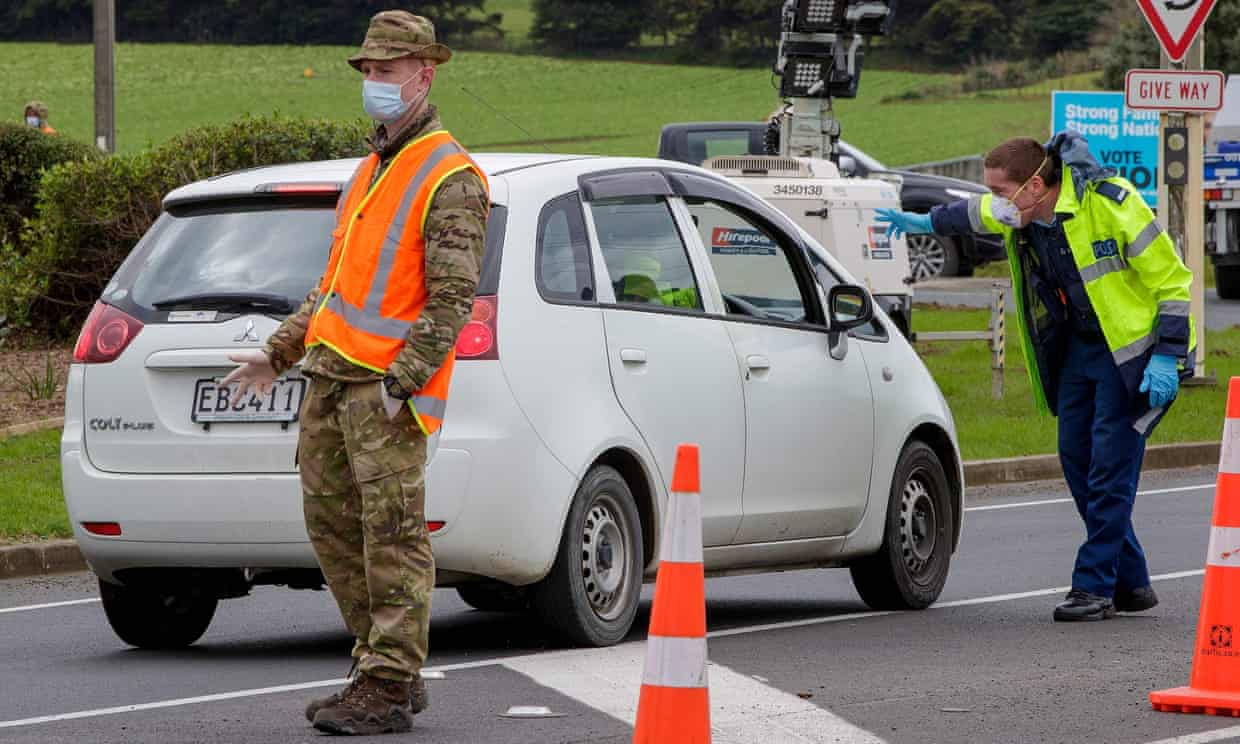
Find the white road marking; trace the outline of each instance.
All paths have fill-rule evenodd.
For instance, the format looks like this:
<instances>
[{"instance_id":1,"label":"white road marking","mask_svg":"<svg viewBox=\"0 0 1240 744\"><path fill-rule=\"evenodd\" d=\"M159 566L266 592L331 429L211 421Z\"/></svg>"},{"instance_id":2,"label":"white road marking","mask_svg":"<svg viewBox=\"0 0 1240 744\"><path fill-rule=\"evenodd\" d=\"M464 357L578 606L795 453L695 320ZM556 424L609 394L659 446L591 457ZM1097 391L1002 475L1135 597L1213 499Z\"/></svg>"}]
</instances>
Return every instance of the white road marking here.
<instances>
[{"instance_id":1,"label":"white road marking","mask_svg":"<svg viewBox=\"0 0 1240 744\"><path fill-rule=\"evenodd\" d=\"M0 722L0 729L164 708L183 706L233 699L343 685L344 678L234 691L230 692L50 715ZM566 650L509 657L502 657L428 667L424 671L428 673L458 671L500 665L513 668L545 662L549 666L573 664L576 657L593 651ZM825 624L898 614L890 611L852 613L800 620L716 630L707 633L707 638L720 638L776 630ZM1069 587L1058 587L1027 592L997 595L939 603L931 606L929 610L988 604L1065 593ZM1163 574L1151 577L1152 581L1165 581L1204 575L1202 569ZM625 689L635 701L641 678L640 663L635 675L625 680ZM635 641L615 646L610 649L633 649L640 657L644 650L644 641ZM769 744L786 741L792 744L803 741L799 739L765 740ZM795 723L799 714L790 714L789 720ZM608 708L598 708L611 714ZM763 740L759 737L748 741Z\"/></svg>"},{"instance_id":2,"label":"white road marking","mask_svg":"<svg viewBox=\"0 0 1240 744\"><path fill-rule=\"evenodd\" d=\"M1148 744L1206 744L1231 738L1240 737L1240 726L1224 728L1177 737L1162 739Z\"/></svg>"},{"instance_id":3,"label":"white road marking","mask_svg":"<svg viewBox=\"0 0 1240 744\"><path fill-rule=\"evenodd\" d=\"M841 744L881 744L883 740L807 700L769 686L720 664L711 663L708 668L712 741L718 744L750 744L761 741L770 744L807 744L819 742L837 742ZM640 687L633 682L642 678L645 644L629 643L606 648L579 651L566 658L548 658L544 655L503 660L503 666L630 725L634 725Z\"/></svg>"},{"instance_id":4,"label":"white road marking","mask_svg":"<svg viewBox=\"0 0 1240 744\"><path fill-rule=\"evenodd\" d=\"M0 608L0 614L11 613L43 609L100 602L101 600L96 597L39 604L4 608Z\"/></svg>"},{"instance_id":5,"label":"white road marking","mask_svg":"<svg viewBox=\"0 0 1240 744\"><path fill-rule=\"evenodd\" d=\"M1023 502L967 507L963 510L966 512L992 511L1057 504L1070 504L1074 501L1070 498L1058 498ZM1138 491L1136 496L1147 496L1171 494L1189 492L1215 488L1217 484L1212 483L1200 485Z\"/></svg>"}]
</instances>

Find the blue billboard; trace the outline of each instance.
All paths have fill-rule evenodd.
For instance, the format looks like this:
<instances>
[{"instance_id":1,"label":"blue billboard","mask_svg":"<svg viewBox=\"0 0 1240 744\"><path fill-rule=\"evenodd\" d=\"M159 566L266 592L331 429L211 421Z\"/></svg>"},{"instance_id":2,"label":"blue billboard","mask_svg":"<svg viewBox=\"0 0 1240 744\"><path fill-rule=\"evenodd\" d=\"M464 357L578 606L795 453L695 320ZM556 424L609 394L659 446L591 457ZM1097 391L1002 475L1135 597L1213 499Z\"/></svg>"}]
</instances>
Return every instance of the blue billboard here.
<instances>
[{"instance_id":1,"label":"blue billboard","mask_svg":"<svg viewBox=\"0 0 1240 744\"><path fill-rule=\"evenodd\" d=\"M1073 130L1087 137L1092 154L1104 165L1116 168L1119 174L1134 184L1150 207L1156 206L1157 196L1159 112L1134 110L1125 107L1123 92L1098 92L1054 91L1052 95L1052 133L1064 130Z\"/></svg>"}]
</instances>

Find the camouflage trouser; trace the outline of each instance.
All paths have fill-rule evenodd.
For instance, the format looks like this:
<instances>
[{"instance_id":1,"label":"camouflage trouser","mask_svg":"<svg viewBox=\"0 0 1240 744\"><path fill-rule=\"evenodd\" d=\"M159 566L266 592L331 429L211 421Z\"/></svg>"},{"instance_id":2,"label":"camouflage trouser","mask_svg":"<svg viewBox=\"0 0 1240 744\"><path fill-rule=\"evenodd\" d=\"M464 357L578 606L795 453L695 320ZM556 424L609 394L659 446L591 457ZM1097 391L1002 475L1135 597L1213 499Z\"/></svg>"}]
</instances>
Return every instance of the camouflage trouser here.
<instances>
[{"instance_id":1,"label":"camouflage trouser","mask_svg":"<svg viewBox=\"0 0 1240 744\"><path fill-rule=\"evenodd\" d=\"M426 440L407 408L390 421L382 405L379 383L346 383L319 377L311 379L301 413L299 459L305 518L310 539L330 589L356 642L352 653L360 670L370 676L408 681L418 674L427 654L431 594L434 583L434 565L424 513Z\"/></svg>"}]
</instances>

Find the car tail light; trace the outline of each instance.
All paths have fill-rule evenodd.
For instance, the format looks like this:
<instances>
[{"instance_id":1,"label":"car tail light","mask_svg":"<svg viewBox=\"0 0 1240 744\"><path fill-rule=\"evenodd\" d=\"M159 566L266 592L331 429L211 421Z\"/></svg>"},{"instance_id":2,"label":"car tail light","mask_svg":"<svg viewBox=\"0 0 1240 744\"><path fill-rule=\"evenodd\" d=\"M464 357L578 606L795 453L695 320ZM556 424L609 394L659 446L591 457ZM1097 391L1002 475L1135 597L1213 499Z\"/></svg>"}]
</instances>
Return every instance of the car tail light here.
<instances>
[{"instance_id":1,"label":"car tail light","mask_svg":"<svg viewBox=\"0 0 1240 744\"><path fill-rule=\"evenodd\" d=\"M497 331L497 296L477 296L474 301L471 319L466 323L458 337L456 347L457 359L484 360L498 360Z\"/></svg>"},{"instance_id":2,"label":"car tail light","mask_svg":"<svg viewBox=\"0 0 1240 744\"><path fill-rule=\"evenodd\" d=\"M1219 201L1223 199L1223 193L1221 189L1207 189L1204 193L1204 197L1206 201Z\"/></svg>"},{"instance_id":3,"label":"car tail light","mask_svg":"<svg viewBox=\"0 0 1240 744\"><path fill-rule=\"evenodd\" d=\"M86 363L105 363L113 361L118 357L143 327L141 322L118 309L102 302L97 302L85 322L74 349L74 361Z\"/></svg>"},{"instance_id":4,"label":"car tail light","mask_svg":"<svg viewBox=\"0 0 1240 744\"><path fill-rule=\"evenodd\" d=\"M82 522L83 529L90 533L103 536L120 536L122 532L120 525L114 522Z\"/></svg>"},{"instance_id":5,"label":"car tail light","mask_svg":"<svg viewBox=\"0 0 1240 744\"><path fill-rule=\"evenodd\" d=\"M441 530L445 525L445 521L429 521L426 523L429 532L435 532Z\"/></svg>"}]
</instances>

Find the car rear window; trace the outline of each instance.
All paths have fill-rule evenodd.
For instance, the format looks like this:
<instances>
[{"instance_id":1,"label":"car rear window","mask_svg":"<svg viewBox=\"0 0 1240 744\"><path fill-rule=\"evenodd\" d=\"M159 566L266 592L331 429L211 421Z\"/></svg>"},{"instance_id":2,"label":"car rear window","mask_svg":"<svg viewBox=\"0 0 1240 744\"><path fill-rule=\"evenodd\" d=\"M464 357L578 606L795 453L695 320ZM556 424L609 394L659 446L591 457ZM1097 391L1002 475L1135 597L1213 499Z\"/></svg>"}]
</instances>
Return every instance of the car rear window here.
<instances>
[{"instance_id":1,"label":"car rear window","mask_svg":"<svg viewBox=\"0 0 1240 744\"><path fill-rule=\"evenodd\" d=\"M223 293L250 293L285 297L293 308L298 307L326 268L336 216L334 199L302 199L292 200L234 200L177 206L161 215L119 269L101 298L148 323L166 314L154 305L170 298ZM498 256L504 233L506 210L493 208L488 228L487 254L478 293L483 293L498 284Z\"/></svg>"},{"instance_id":2,"label":"car rear window","mask_svg":"<svg viewBox=\"0 0 1240 744\"><path fill-rule=\"evenodd\" d=\"M169 298L218 293L261 293L284 297L296 308L325 270L335 221L334 200L312 202L262 203L206 203L175 208L161 216L127 258L104 293L103 299L149 316L158 312L154 304Z\"/></svg>"}]
</instances>

